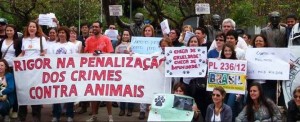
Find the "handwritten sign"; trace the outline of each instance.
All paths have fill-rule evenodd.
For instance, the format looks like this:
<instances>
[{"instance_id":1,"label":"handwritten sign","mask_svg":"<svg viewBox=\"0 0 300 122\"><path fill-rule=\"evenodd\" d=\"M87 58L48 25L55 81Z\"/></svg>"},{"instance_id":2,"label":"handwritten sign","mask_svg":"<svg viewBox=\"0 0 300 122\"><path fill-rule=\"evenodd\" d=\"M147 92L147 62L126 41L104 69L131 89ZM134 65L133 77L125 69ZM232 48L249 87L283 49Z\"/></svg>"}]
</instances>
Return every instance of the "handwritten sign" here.
<instances>
[{"instance_id":1,"label":"handwritten sign","mask_svg":"<svg viewBox=\"0 0 300 122\"><path fill-rule=\"evenodd\" d=\"M71 102L82 101L111 101L124 102L147 103L151 103L152 100L155 93L170 93L170 81L166 81L163 73L164 61L163 56L159 55L154 58L151 56L131 56L124 54L104 54L96 57L91 54L73 54L71 55L48 55L43 57L21 58L16 58L14 61L14 72L17 91L17 95L23 97L18 97L18 103L21 105L30 105L47 104Z\"/></svg>"},{"instance_id":2,"label":"handwritten sign","mask_svg":"<svg viewBox=\"0 0 300 122\"><path fill-rule=\"evenodd\" d=\"M160 24L163 34L169 34L170 30L167 18L166 20L162 21Z\"/></svg>"},{"instance_id":3,"label":"handwritten sign","mask_svg":"<svg viewBox=\"0 0 300 122\"><path fill-rule=\"evenodd\" d=\"M198 14L210 14L210 5L207 3L198 3L196 4L195 5L195 13Z\"/></svg>"},{"instance_id":4,"label":"handwritten sign","mask_svg":"<svg viewBox=\"0 0 300 122\"><path fill-rule=\"evenodd\" d=\"M289 75L289 80L285 81L282 82L282 85L285 102L287 107L288 104L287 104L293 97L293 91L294 91L296 87L300 86L300 54L300 46L290 46L289 48L291 52L291 61L294 66L292 67L291 67Z\"/></svg>"},{"instance_id":5,"label":"handwritten sign","mask_svg":"<svg viewBox=\"0 0 300 122\"><path fill-rule=\"evenodd\" d=\"M245 94L246 86L246 79L247 65L247 61L243 60L236 60L222 59L218 59L210 58L208 64L208 76L207 87L207 91L212 91L214 87L219 86L221 86L229 93Z\"/></svg>"},{"instance_id":6,"label":"handwritten sign","mask_svg":"<svg viewBox=\"0 0 300 122\"><path fill-rule=\"evenodd\" d=\"M166 59L165 64L165 76L168 77L203 77L206 75L207 65L206 58L207 60L207 48L205 47L166 47L165 52Z\"/></svg>"},{"instance_id":7,"label":"handwritten sign","mask_svg":"<svg viewBox=\"0 0 300 122\"><path fill-rule=\"evenodd\" d=\"M111 40L118 40L118 30L114 30L108 29L107 31L106 29L104 35L108 36Z\"/></svg>"},{"instance_id":8,"label":"handwritten sign","mask_svg":"<svg viewBox=\"0 0 300 122\"><path fill-rule=\"evenodd\" d=\"M288 80L289 78L290 67L289 63L288 63L290 59L289 52L288 48L248 48L246 52L246 59L248 62L248 69L247 73L248 79L255 79L274 80Z\"/></svg>"},{"instance_id":9,"label":"handwritten sign","mask_svg":"<svg viewBox=\"0 0 300 122\"><path fill-rule=\"evenodd\" d=\"M159 43L162 38L156 37L132 37L131 44L131 49L134 53L145 54L151 54L157 52L161 52L161 48L159 47Z\"/></svg>"},{"instance_id":10,"label":"handwritten sign","mask_svg":"<svg viewBox=\"0 0 300 122\"><path fill-rule=\"evenodd\" d=\"M195 35L193 32L187 31L185 34L184 40L185 44L187 44L190 38Z\"/></svg>"},{"instance_id":11,"label":"handwritten sign","mask_svg":"<svg viewBox=\"0 0 300 122\"><path fill-rule=\"evenodd\" d=\"M122 16L123 14L122 5L109 5L109 12L110 16Z\"/></svg>"},{"instance_id":12,"label":"handwritten sign","mask_svg":"<svg viewBox=\"0 0 300 122\"><path fill-rule=\"evenodd\" d=\"M194 115L194 113L192 110L192 106L195 105L194 99L191 97L182 95L170 94L156 94L154 97L154 98L151 105L151 109L149 113L148 121L191 121Z\"/></svg>"},{"instance_id":13,"label":"handwritten sign","mask_svg":"<svg viewBox=\"0 0 300 122\"><path fill-rule=\"evenodd\" d=\"M49 13L45 14L39 14L39 16L38 21L39 19L38 24L41 25L46 25L50 27L57 27L57 24L54 22L53 21L54 18L56 18L54 13Z\"/></svg>"}]
</instances>

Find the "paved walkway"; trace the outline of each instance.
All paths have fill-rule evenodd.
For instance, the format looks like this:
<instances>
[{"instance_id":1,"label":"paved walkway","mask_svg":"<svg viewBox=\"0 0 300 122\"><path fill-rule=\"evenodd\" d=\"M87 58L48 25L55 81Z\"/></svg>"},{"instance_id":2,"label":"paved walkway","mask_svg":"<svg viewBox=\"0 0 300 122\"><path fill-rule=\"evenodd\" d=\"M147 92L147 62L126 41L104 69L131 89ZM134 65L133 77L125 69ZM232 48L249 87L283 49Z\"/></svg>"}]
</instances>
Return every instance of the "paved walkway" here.
<instances>
[{"instance_id":1,"label":"paved walkway","mask_svg":"<svg viewBox=\"0 0 300 122\"><path fill-rule=\"evenodd\" d=\"M122 121L131 121L129 122L136 121L142 121L140 120L138 119L139 113L140 112L133 112L133 115L130 117L126 116L118 116L120 108L115 108L113 107L112 111L114 120L115 122ZM42 121L48 122L52 120L52 115L51 110L52 112L52 105L43 105L42 112ZM91 117L89 114L91 110L88 107L88 112L81 114L75 113L74 120L74 122L82 122L90 118ZM108 121L108 117L106 107L100 107L98 111L98 116L97 114L98 120L103 122ZM29 105L28 108L29 112L27 116L27 121L30 122L32 121L31 113L31 109ZM67 118L66 116L62 116L61 121L62 122L66 122ZM11 119L11 122L18 122L18 120L16 119ZM147 121L147 118L144 120L143 121ZM80 108L76 109L79 110L79 109Z\"/></svg>"}]
</instances>

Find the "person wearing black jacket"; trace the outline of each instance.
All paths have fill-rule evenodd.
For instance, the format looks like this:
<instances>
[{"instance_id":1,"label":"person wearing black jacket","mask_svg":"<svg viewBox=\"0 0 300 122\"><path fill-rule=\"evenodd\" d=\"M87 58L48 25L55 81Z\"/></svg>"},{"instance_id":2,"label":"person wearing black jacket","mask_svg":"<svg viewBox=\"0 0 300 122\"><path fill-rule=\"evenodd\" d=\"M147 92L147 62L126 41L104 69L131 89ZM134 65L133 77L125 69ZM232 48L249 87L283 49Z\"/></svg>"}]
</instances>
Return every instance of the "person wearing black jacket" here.
<instances>
[{"instance_id":1,"label":"person wearing black jacket","mask_svg":"<svg viewBox=\"0 0 300 122\"><path fill-rule=\"evenodd\" d=\"M293 95L293 99L288 102L287 120L287 122L293 122L300 121L300 86L299 86L294 90Z\"/></svg>"}]
</instances>

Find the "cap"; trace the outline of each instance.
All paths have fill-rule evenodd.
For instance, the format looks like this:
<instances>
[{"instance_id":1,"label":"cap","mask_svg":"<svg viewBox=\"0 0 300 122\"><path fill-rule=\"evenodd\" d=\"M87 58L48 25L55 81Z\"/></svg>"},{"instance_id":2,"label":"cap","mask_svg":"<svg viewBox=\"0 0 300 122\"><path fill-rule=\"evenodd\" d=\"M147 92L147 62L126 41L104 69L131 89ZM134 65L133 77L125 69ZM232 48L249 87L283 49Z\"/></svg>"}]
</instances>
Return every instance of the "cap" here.
<instances>
[{"instance_id":1,"label":"cap","mask_svg":"<svg viewBox=\"0 0 300 122\"><path fill-rule=\"evenodd\" d=\"M0 23L8 24L7 20L4 18L0 18Z\"/></svg>"}]
</instances>

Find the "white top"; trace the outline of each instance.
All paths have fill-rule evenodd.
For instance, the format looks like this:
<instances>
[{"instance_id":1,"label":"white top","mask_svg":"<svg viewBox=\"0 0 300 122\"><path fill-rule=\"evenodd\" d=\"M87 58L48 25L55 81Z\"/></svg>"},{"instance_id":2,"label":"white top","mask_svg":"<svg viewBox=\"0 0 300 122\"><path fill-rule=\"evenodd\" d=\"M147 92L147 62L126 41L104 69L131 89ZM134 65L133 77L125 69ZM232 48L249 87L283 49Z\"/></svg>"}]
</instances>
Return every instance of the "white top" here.
<instances>
[{"instance_id":1,"label":"white top","mask_svg":"<svg viewBox=\"0 0 300 122\"><path fill-rule=\"evenodd\" d=\"M28 38L23 38L22 43L22 51L25 51L24 57L39 56L40 56L40 48L41 50L40 43L40 37L35 37L31 39L32 38L26 37ZM44 50L48 49L46 40L43 36L42 39L43 50Z\"/></svg>"},{"instance_id":2,"label":"white top","mask_svg":"<svg viewBox=\"0 0 300 122\"><path fill-rule=\"evenodd\" d=\"M48 51L47 49L47 54L51 54L52 52L51 51L56 42L57 41L47 41Z\"/></svg>"},{"instance_id":3,"label":"white top","mask_svg":"<svg viewBox=\"0 0 300 122\"><path fill-rule=\"evenodd\" d=\"M130 47L130 42L122 42L122 43L118 45L115 49L115 53L125 53L125 49L126 50L129 52L128 48Z\"/></svg>"},{"instance_id":4,"label":"white top","mask_svg":"<svg viewBox=\"0 0 300 122\"><path fill-rule=\"evenodd\" d=\"M68 43L70 43L74 45L75 45L75 51L78 53L82 52L81 51L82 46L82 42L77 40L76 41L75 43L71 42Z\"/></svg>"},{"instance_id":5,"label":"white top","mask_svg":"<svg viewBox=\"0 0 300 122\"><path fill-rule=\"evenodd\" d=\"M6 51L7 50L7 54L6 52L4 59L8 62L9 67L12 67L13 65L13 60L16 56L15 55L15 51L13 42L11 42L11 43L7 45L6 42L6 38L3 43L1 48L2 56L4 56L4 54ZM8 51L7 49L8 48Z\"/></svg>"},{"instance_id":6,"label":"white top","mask_svg":"<svg viewBox=\"0 0 300 122\"><path fill-rule=\"evenodd\" d=\"M244 50L245 51L248 47L248 46L244 39L240 37L238 37L238 41L236 46L239 47L239 48ZM215 40L214 40L211 45L209 49L209 51L215 49L217 47L216 42Z\"/></svg>"},{"instance_id":7,"label":"white top","mask_svg":"<svg viewBox=\"0 0 300 122\"><path fill-rule=\"evenodd\" d=\"M214 114L214 111L211 119L211 122L221 122L221 114L217 115Z\"/></svg>"},{"instance_id":8,"label":"white top","mask_svg":"<svg viewBox=\"0 0 300 122\"><path fill-rule=\"evenodd\" d=\"M56 44L55 42L55 46L54 44L51 50L51 54L71 54L76 53L76 50L74 44L67 42L63 43L57 42Z\"/></svg>"},{"instance_id":9,"label":"white top","mask_svg":"<svg viewBox=\"0 0 300 122\"><path fill-rule=\"evenodd\" d=\"M240 60L245 60L245 51L243 50L238 47L236 47L235 50L237 59Z\"/></svg>"}]
</instances>

